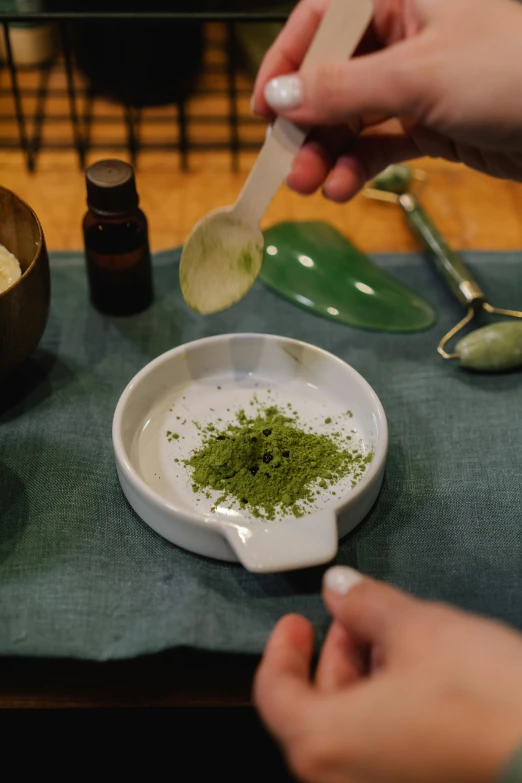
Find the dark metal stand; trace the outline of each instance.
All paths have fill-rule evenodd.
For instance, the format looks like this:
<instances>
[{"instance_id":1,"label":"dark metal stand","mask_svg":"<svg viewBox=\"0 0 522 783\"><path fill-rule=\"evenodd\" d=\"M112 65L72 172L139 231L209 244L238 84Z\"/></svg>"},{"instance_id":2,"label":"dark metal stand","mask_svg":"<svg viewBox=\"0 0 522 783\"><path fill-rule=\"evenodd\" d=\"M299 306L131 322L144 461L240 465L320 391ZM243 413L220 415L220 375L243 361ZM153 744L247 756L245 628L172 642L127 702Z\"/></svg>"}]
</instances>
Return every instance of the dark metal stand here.
<instances>
[{"instance_id":1,"label":"dark metal stand","mask_svg":"<svg viewBox=\"0 0 522 783\"><path fill-rule=\"evenodd\" d=\"M265 13L103 13L50 13L19 15L0 14L0 24L5 41L6 63L0 63L0 78L5 67L10 77L10 86L0 86L0 96L11 95L14 114L0 114L0 122L15 123L16 137L0 136L0 149L20 148L24 153L27 169L34 172L38 152L50 149L75 149L81 170L85 167L87 154L93 149L110 147L127 151L131 161L135 166L140 152L147 150L178 151L181 170L188 170L190 153L194 151L230 150L232 169L237 171L240 151L259 148L257 143L240 139L239 124L257 123L253 117L240 117L237 100L249 91L237 87L238 54L234 34L234 23L280 22L285 20L285 14ZM163 20L167 23L219 22L224 25L226 33L224 43L220 45L224 55L225 66L215 66L226 76L225 89L210 91L198 90L196 94L225 97L227 107L221 115L214 115L191 117L184 102L178 103L173 137L164 141L143 141L140 131L144 123L163 125L171 123L171 118L131 106L124 106L123 119L126 130L124 142L102 141L93 142L91 138L92 114L92 98L76 84L75 71L68 29L70 23L83 20L123 20L139 24L141 20ZM59 29L60 51L55 62L42 64L28 69L39 74L38 87L24 87L19 73L27 68L16 65L11 38L11 24L29 21L39 23L54 23ZM212 126L226 125L228 129L228 140L191 141L190 127L197 124ZM47 139L42 128L47 120L71 125L71 142ZM67 96L69 113L46 115L45 108L47 98ZM49 73L56 64L64 70L66 89L49 87ZM36 108L30 116L24 106L24 98L36 97ZM97 118L96 122L113 122L112 118ZM80 112L80 97L86 97ZM34 129L30 137L28 130L29 124Z\"/></svg>"}]
</instances>

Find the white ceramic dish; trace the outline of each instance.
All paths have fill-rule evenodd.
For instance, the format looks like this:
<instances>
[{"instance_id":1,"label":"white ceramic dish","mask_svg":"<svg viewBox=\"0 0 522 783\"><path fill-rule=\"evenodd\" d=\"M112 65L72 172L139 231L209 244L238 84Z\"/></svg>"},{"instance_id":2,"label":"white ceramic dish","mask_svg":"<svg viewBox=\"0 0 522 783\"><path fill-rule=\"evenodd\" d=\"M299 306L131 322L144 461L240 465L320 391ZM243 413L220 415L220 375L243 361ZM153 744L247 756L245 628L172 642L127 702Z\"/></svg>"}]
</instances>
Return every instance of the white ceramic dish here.
<instances>
[{"instance_id":1,"label":"white ceramic dish","mask_svg":"<svg viewBox=\"0 0 522 783\"><path fill-rule=\"evenodd\" d=\"M339 540L362 520L374 503L382 483L388 444L387 421L381 404L372 388L355 370L335 356L312 345L283 337L257 334L233 334L202 339L174 349L158 357L141 370L126 387L118 403L113 420L113 443L119 480L130 505L147 524L166 539L190 551L221 560L241 562L249 571L272 572L308 567L331 561L336 553ZM373 451L373 457L360 481L352 488L350 479L344 480L318 498L316 511L300 518L291 517L269 522L256 520L240 509L221 504L212 512L217 493L202 499L191 490L190 470L181 463L201 441L199 426L214 422L219 417L226 425L240 408L247 409L255 392L260 402L284 407L290 402L303 422L315 423L318 432L345 431L365 453ZM166 431L178 433L178 439L167 440ZM332 425L325 425L325 418L332 418Z\"/></svg>"}]
</instances>

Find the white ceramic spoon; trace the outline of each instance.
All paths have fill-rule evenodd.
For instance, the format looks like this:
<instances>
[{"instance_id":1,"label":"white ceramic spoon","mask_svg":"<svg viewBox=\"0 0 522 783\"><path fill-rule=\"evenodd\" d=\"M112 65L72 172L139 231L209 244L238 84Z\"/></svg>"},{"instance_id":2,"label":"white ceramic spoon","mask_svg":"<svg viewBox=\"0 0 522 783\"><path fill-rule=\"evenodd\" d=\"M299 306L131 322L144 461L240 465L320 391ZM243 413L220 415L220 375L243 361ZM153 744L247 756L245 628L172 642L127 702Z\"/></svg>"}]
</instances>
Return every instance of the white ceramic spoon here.
<instances>
[{"instance_id":1,"label":"white ceramic spoon","mask_svg":"<svg viewBox=\"0 0 522 783\"><path fill-rule=\"evenodd\" d=\"M217 209L209 213L196 224L184 246L180 266L180 284L185 301L193 309L203 314L209 314L226 309L241 299L253 285L261 269L264 251L264 244L260 223L279 186L289 173L294 159L310 130L280 118L275 123L235 204ZM373 11L373 0L332 0L327 10L301 66L301 70L312 69L325 62L347 58L353 54L372 17Z\"/></svg>"}]
</instances>

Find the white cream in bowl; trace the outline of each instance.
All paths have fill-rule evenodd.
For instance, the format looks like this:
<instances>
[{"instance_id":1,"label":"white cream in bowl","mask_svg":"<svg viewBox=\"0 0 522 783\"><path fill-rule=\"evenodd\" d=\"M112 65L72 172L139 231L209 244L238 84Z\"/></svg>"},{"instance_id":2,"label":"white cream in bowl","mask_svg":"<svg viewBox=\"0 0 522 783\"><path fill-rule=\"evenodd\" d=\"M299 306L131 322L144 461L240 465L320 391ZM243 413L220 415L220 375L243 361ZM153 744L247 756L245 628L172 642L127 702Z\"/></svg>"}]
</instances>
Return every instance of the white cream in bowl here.
<instances>
[{"instance_id":1,"label":"white cream in bowl","mask_svg":"<svg viewBox=\"0 0 522 783\"><path fill-rule=\"evenodd\" d=\"M0 243L0 293L2 293L12 286L21 276L21 268L18 259L4 246Z\"/></svg>"}]
</instances>

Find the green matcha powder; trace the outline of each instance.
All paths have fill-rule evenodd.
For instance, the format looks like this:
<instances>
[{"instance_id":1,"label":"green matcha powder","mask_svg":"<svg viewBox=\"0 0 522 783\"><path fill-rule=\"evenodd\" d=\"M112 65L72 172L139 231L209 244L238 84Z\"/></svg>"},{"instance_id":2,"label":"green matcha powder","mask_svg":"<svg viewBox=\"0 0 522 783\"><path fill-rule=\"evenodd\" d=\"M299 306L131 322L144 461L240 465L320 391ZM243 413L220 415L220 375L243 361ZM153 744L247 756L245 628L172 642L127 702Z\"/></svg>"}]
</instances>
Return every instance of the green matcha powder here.
<instances>
[{"instance_id":1,"label":"green matcha powder","mask_svg":"<svg viewBox=\"0 0 522 783\"><path fill-rule=\"evenodd\" d=\"M346 438L337 432L330 436L306 432L297 425L297 416L287 417L276 407L269 407L260 410L255 417L249 418L242 409L237 415L237 422L221 430L211 423L205 427L203 444L183 463L191 469L194 493L208 493L209 489L221 492L213 508L225 501L237 501L242 508L247 508L254 517L272 520L278 515L302 516L312 507L317 495L343 478L350 476L353 487L363 474L373 455L365 455L356 449L346 449Z\"/></svg>"}]
</instances>

